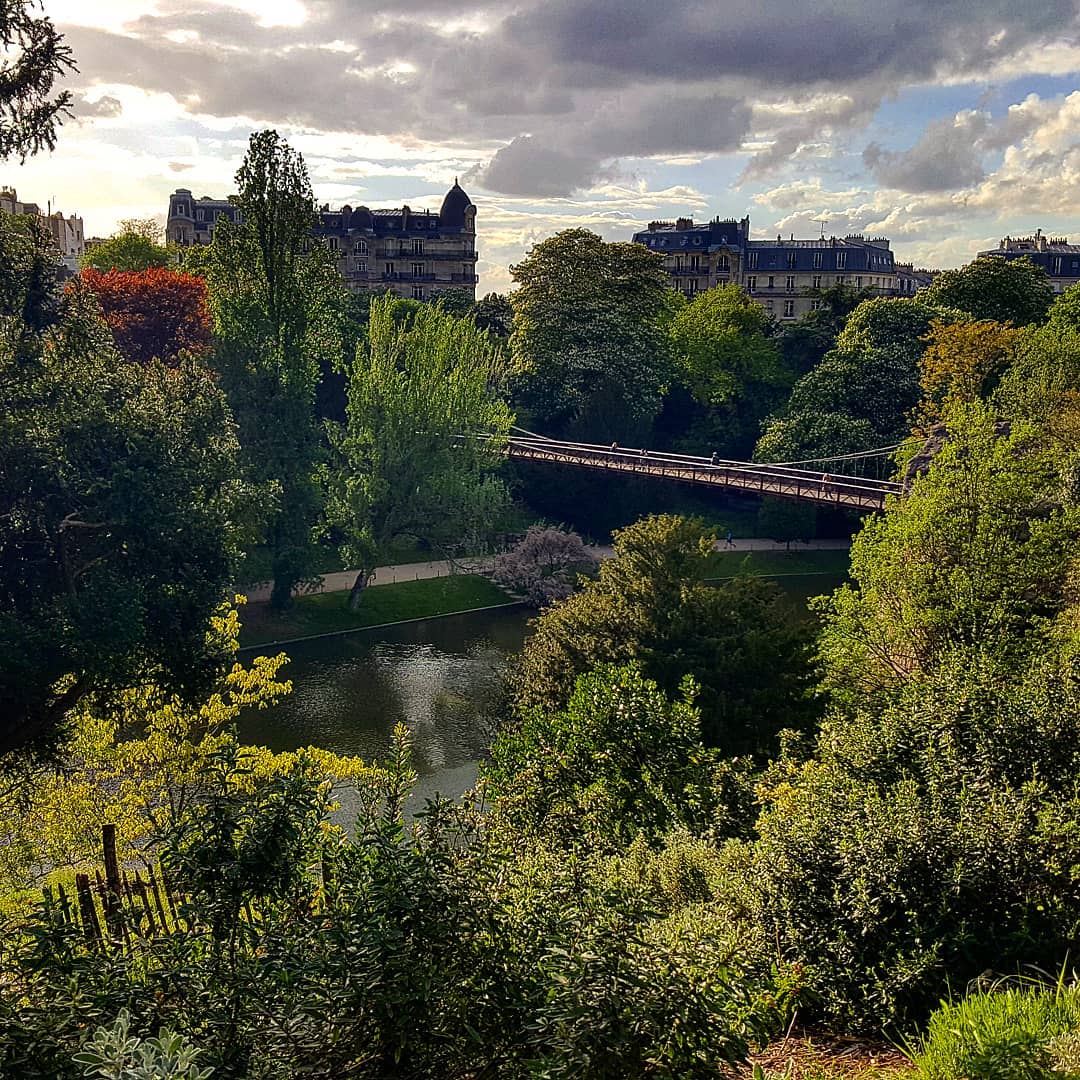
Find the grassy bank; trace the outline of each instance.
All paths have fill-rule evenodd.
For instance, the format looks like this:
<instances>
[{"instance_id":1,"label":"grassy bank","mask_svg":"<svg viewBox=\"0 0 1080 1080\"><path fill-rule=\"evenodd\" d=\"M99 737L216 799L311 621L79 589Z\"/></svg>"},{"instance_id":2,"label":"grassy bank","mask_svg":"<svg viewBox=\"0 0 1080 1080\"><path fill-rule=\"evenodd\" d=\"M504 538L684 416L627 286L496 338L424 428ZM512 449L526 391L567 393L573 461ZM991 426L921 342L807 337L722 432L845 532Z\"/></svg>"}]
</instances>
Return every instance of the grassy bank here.
<instances>
[{"instance_id":1,"label":"grassy bank","mask_svg":"<svg viewBox=\"0 0 1080 1080\"><path fill-rule=\"evenodd\" d=\"M316 594L297 598L287 612L275 612L266 604L250 604L241 609L241 646L252 646L308 636L362 628L387 623L434 616L506 603L512 598L485 578L468 575L452 576L369 587L364 594L360 610L356 612L348 611L346 592Z\"/></svg>"},{"instance_id":2,"label":"grassy bank","mask_svg":"<svg viewBox=\"0 0 1080 1080\"><path fill-rule=\"evenodd\" d=\"M794 548L789 552L784 550L741 552L737 550L718 550L712 557L713 562L712 577L729 577L745 572L756 575L819 574L845 575L849 568L849 550L799 550Z\"/></svg>"}]
</instances>

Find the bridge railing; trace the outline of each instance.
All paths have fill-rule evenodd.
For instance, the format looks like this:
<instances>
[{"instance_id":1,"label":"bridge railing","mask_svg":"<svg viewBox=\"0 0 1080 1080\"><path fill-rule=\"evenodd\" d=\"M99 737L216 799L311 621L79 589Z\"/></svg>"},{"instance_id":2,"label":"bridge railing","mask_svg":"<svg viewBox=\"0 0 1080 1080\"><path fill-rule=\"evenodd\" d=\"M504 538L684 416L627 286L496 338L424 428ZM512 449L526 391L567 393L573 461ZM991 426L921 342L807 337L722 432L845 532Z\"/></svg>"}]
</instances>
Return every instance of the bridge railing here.
<instances>
[{"instance_id":1,"label":"bridge railing","mask_svg":"<svg viewBox=\"0 0 1080 1080\"><path fill-rule=\"evenodd\" d=\"M717 458L715 462L710 458L698 456L542 438L513 436L508 441L510 445L542 455L553 455L561 451L600 460L605 459L640 466L671 464L703 472L726 473L784 481L801 481L809 485L826 484L839 489L884 494L901 492L901 485L896 482L840 473L831 474L825 470L807 470L779 464L759 463Z\"/></svg>"}]
</instances>

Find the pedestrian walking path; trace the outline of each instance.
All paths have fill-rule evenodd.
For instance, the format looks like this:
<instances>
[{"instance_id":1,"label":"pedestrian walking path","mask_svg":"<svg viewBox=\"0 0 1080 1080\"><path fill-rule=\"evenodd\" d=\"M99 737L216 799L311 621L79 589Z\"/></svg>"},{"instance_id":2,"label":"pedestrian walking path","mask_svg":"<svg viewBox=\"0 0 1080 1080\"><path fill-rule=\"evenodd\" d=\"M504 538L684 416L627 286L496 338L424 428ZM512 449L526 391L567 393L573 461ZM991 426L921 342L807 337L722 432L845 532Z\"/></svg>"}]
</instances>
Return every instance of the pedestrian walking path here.
<instances>
[{"instance_id":1,"label":"pedestrian walking path","mask_svg":"<svg viewBox=\"0 0 1080 1080\"><path fill-rule=\"evenodd\" d=\"M495 556L478 556L455 561L439 560L377 567L370 584L379 585L442 577L463 573L485 573L491 570ZM721 538L716 544L719 551L784 551L788 546L782 542L756 538L733 538L730 543ZM313 592L334 592L348 590L353 586L358 570L348 570L324 575ZM805 543L792 543L791 551L822 550L844 550L850 547L850 539L820 540ZM250 603L269 602L272 583L266 582L248 591L247 598ZM596 557L602 560L613 556L612 546L599 545L591 548Z\"/></svg>"}]
</instances>

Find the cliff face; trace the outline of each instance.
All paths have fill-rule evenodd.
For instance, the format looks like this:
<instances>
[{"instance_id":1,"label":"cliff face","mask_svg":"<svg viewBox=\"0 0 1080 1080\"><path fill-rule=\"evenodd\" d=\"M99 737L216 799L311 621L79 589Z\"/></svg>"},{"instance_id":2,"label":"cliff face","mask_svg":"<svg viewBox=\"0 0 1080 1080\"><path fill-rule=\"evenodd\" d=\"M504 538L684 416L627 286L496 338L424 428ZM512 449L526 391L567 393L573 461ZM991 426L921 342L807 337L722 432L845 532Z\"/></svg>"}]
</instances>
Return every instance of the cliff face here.
<instances>
[{"instance_id":1,"label":"cliff face","mask_svg":"<svg viewBox=\"0 0 1080 1080\"><path fill-rule=\"evenodd\" d=\"M927 471L933 459L941 449L949 435L945 424L939 423L929 427L924 441L918 452L912 457L904 471L902 482L905 493L916 477ZM1008 436L1011 432L1011 422L1002 420L995 423L995 433L999 436Z\"/></svg>"}]
</instances>

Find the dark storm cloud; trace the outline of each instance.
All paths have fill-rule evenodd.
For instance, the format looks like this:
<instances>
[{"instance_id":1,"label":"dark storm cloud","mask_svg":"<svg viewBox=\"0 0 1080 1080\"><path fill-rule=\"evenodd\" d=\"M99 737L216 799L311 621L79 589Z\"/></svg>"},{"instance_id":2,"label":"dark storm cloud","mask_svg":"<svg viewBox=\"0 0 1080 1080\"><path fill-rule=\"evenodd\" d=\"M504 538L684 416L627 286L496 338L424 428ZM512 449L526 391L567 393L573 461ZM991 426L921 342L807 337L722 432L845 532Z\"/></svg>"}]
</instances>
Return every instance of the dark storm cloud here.
<instances>
[{"instance_id":1,"label":"dark storm cloud","mask_svg":"<svg viewBox=\"0 0 1080 1080\"><path fill-rule=\"evenodd\" d=\"M86 82L124 82L172 94L194 113L249 117L260 124L289 123L315 130L403 136L438 142L504 143L482 173L486 186L518 194L566 193L604 178L618 157L729 152L751 132L770 144L753 159L747 175L766 174L823 131L854 128L867 120L883 96L917 80L981 71L1023 47L1059 39L1075 24L1075 0L1017 4L1012 0L799 0L559 0L520 0L514 7L464 0L419 0L404 10L388 0L312 0L307 21L299 27L261 27L252 15L206 3L194 11L178 0L159 14L138 19L124 35L71 27L68 32ZM977 164L962 152L953 166L935 166L930 146L902 154L870 149L871 166L927 185L977 175ZM848 105L808 109L763 132L754 105L813 96L823 90L848 95Z\"/></svg>"}]
</instances>

